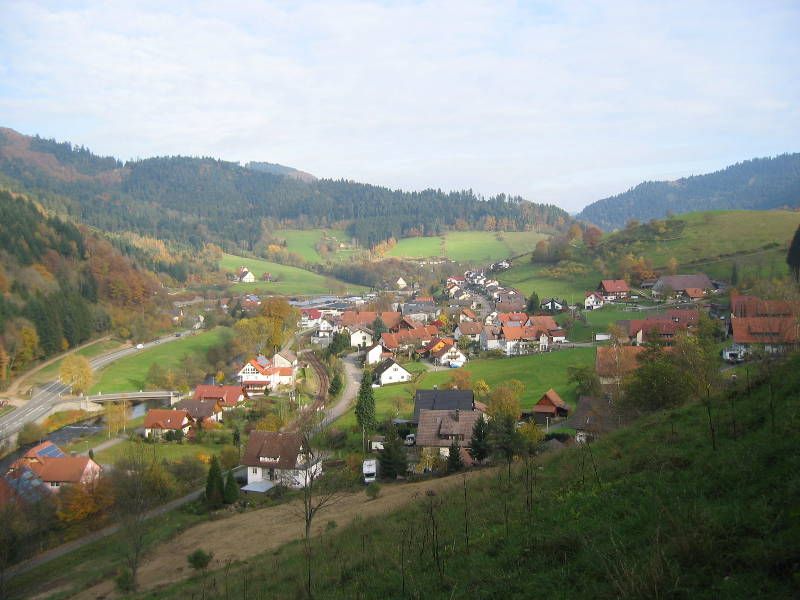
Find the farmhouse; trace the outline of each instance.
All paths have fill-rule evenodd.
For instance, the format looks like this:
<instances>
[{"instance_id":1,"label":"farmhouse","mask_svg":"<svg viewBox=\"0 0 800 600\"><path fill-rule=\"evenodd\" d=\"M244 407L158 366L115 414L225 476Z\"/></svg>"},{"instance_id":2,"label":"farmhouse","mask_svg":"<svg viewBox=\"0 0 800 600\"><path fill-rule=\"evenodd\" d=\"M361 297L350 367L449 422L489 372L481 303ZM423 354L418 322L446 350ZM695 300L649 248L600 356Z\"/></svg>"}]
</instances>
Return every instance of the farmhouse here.
<instances>
[{"instance_id":1,"label":"farmhouse","mask_svg":"<svg viewBox=\"0 0 800 600\"><path fill-rule=\"evenodd\" d=\"M378 316L381 318L388 331L397 331L402 316L400 312L392 311L377 312L371 311L355 311L349 310L343 312L340 319L341 326L349 328L353 326L371 327Z\"/></svg>"},{"instance_id":2,"label":"farmhouse","mask_svg":"<svg viewBox=\"0 0 800 600\"><path fill-rule=\"evenodd\" d=\"M601 293L606 301L621 300L627 298L630 292L630 289L626 281L619 279L614 280L601 280L597 291Z\"/></svg>"},{"instance_id":3,"label":"farmhouse","mask_svg":"<svg viewBox=\"0 0 800 600\"><path fill-rule=\"evenodd\" d=\"M255 359L251 360L236 374L241 386L248 392L259 392L276 389L280 386L294 386L295 366L275 366L274 362L261 355ZM277 360L289 360L284 357ZM296 356L293 361L296 363Z\"/></svg>"},{"instance_id":4,"label":"farmhouse","mask_svg":"<svg viewBox=\"0 0 800 600\"><path fill-rule=\"evenodd\" d=\"M186 412L191 420L196 424L201 426L205 424L222 422L223 418L222 407L221 403L219 399L187 399L180 402L175 406L179 409Z\"/></svg>"},{"instance_id":5,"label":"farmhouse","mask_svg":"<svg viewBox=\"0 0 800 600\"><path fill-rule=\"evenodd\" d=\"M180 432L179 436L189 434L191 423L188 412L184 410L160 409L150 409L145 416L144 424L145 438L157 440L163 439L164 435L168 432Z\"/></svg>"},{"instance_id":6,"label":"farmhouse","mask_svg":"<svg viewBox=\"0 0 800 600\"><path fill-rule=\"evenodd\" d=\"M411 329L398 331L397 333L383 333L381 336L381 343L387 349L394 352L405 348L409 348L427 344L438 334L438 328L434 325L427 325Z\"/></svg>"},{"instance_id":7,"label":"farmhouse","mask_svg":"<svg viewBox=\"0 0 800 600\"><path fill-rule=\"evenodd\" d=\"M708 291L714 289L713 284L708 276L703 273L688 275L675 275L663 276L657 280L653 287L653 294L662 296L681 295L688 289Z\"/></svg>"},{"instance_id":8,"label":"farmhouse","mask_svg":"<svg viewBox=\"0 0 800 600\"><path fill-rule=\"evenodd\" d=\"M796 302L780 300L763 300L757 296L743 295L735 295L731 297L731 319L744 317L748 318L753 317L790 317L800 315L800 303Z\"/></svg>"},{"instance_id":9,"label":"farmhouse","mask_svg":"<svg viewBox=\"0 0 800 600\"><path fill-rule=\"evenodd\" d=\"M249 437L242 462L247 468L247 485L242 490L246 492L265 492L277 485L298 489L306 487L313 478L319 477L322 473L322 462L319 458L308 462L301 435L297 433L253 431Z\"/></svg>"},{"instance_id":10,"label":"farmhouse","mask_svg":"<svg viewBox=\"0 0 800 600\"><path fill-rule=\"evenodd\" d=\"M797 347L800 342L800 324L795 317L779 317L739 317L731 320L734 344L749 350L753 347L763 347L764 351L770 353L781 353Z\"/></svg>"},{"instance_id":11,"label":"farmhouse","mask_svg":"<svg viewBox=\"0 0 800 600\"><path fill-rule=\"evenodd\" d=\"M409 382L412 378L411 374L404 368L392 359L388 358L378 365L373 374L375 382L382 386L395 383Z\"/></svg>"}]
</instances>

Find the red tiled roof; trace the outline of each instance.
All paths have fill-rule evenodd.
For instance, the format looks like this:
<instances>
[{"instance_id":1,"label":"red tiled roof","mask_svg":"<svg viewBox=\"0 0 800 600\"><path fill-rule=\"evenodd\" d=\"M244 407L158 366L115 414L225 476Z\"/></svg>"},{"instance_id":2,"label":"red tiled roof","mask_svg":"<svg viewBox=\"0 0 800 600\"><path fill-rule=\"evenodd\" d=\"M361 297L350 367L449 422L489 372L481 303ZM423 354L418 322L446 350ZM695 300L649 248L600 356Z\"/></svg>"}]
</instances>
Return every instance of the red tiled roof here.
<instances>
[{"instance_id":1,"label":"red tiled roof","mask_svg":"<svg viewBox=\"0 0 800 600\"><path fill-rule=\"evenodd\" d=\"M537 315L530 317L528 324L530 326L538 327L540 329L547 330L558 329L559 327L555 320L552 316L546 315Z\"/></svg>"},{"instance_id":2,"label":"red tiled roof","mask_svg":"<svg viewBox=\"0 0 800 600\"><path fill-rule=\"evenodd\" d=\"M193 399L219 399L224 407L234 407L238 404L239 400L244 394L243 389L239 386L198 385L195 389Z\"/></svg>"},{"instance_id":3,"label":"red tiled roof","mask_svg":"<svg viewBox=\"0 0 800 600\"><path fill-rule=\"evenodd\" d=\"M800 339L799 326L797 320L793 317L739 317L731 320L734 342L740 344L753 344L757 343L772 344L796 344Z\"/></svg>"},{"instance_id":4,"label":"red tiled roof","mask_svg":"<svg viewBox=\"0 0 800 600\"><path fill-rule=\"evenodd\" d=\"M741 295L737 295L731 297L731 311L734 317L764 317L791 316L800 314L800 303L796 302L779 300L763 300L757 296Z\"/></svg>"},{"instance_id":5,"label":"red tiled roof","mask_svg":"<svg viewBox=\"0 0 800 600\"><path fill-rule=\"evenodd\" d=\"M395 349L403 345L418 343L429 340L438 334L438 328L432 325L429 325L407 330L402 330L396 333L383 333L381 336L382 345L388 349Z\"/></svg>"},{"instance_id":6,"label":"red tiled roof","mask_svg":"<svg viewBox=\"0 0 800 600\"><path fill-rule=\"evenodd\" d=\"M94 462L89 457L83 456L66 456L55 458L41 458L39 462L32 462L28 465L39 477L43 482L80 483L82 477L88 465Z\"/></svg>"},{"instance_id":7,"label":"red tiled roof","mask_svg":"<svg viewBox=\"0 0 800 600\"><path fill-rule=\"evenodd\" d=\"M683 291L688 297L694 299L701 298L705 296L704 290L697 288L687 288Z\"/></svg>"},{"instance_id":8,"label":"red tiled roof","mask_svg":"<svg viewBox=\"0 0 800 600\"><path fill-rule=\"evenodd\" d=\"M499 322L503 324L511 322L518 322L523 324L527 322L529 318L527 314L523 312L509 312L505 313L500 313L497 318Z\"/></svg>"},{"instance_id":9,"label":"red tiled roof","mask_svg":"<svg viewBox=\"0 0 800 600\"><path fill-rule=\"evenodd\" d=\"M458 329L462 335L479 335L483 328L483 324L476 322L465 321L458 324Z\"/></svg>"},{"instance_id":10,"label":"red tiled roof","mask_svg":"<svg viewBox=\"0 0 800 600\"><path fill-rule=\"evenodd\" d=\"M534 412L550 412L552 408L552 413L556 409L568 410L568 407L555 390L551 388L546 392L542 396L534 407ZM545 411L541 409L549 409Z\"/></svg>"},{"instance_id":11,"label":"red tiled roof","mask_svg":"<svg viewBox=\"0 0 800 600\"><path fill-rule=\"evenodd\" d=\"M363 326L370 326L375 320L378 314L388 330L396 330L399 325L402 316L400 312L388 311L378 313L374 311L344 311L341 316L341 321L342 325L347 327L352 325Z\"/></svg>"},{"instance_id":12,"label":"red tiled roof","mask_svg":"<svg viewBox=\"0 0 800 600\"><path fill-rule=\"evenodd\" d=\"M184 420L188 418L188 412L184 410L158 409L150 409L145 416L144 427L148 429L178 430L184 427Z\"/></svg>"},{"instance_id":13,"label":"red tiled roof","mask_svg":"<svg viewBox=\"0 0 800 600\"><path fill-rule=\"evenodd\" d=\"M618 293L629 292L630 289L626 281L620 279L612 280L604 279L606 280L602 280L600 286L603 291L607 293Z\"/></svg>"}]
</instances>

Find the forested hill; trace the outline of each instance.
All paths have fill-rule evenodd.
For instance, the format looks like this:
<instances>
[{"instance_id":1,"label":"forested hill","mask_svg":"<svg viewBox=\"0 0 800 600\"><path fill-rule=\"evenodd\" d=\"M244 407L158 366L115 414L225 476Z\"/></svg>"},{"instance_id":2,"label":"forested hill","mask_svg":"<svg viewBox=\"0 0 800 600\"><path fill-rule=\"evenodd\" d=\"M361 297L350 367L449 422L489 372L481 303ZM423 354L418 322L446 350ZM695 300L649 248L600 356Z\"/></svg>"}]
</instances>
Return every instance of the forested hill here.
<instances>
[{"instance_id":1,"label":"forested hill","mask_svg":"<svg viewBox=\"0 0 800 600\"><path fill-rule=\"evenodd\" d=\"M309 173L275 163L263 162L248 162L245 167L253 170L287 176L309 182L317 179L315 176Z\"/></svg>"},{"instance_id":2,"label":"forested hill","mask_svg":"<svg viewBox=\"0 0 800 600\"><path fill-rule=\"evenodd\" d=\"M570 221L566 212L555 206L530 203L521 198L500 195L485 200L470 191L444 192L437 190L407 192L342 180L304 180L208 158L164 157L121 163L112 158L97 157L87 150L63 143L25 136L8 129L0 129L0 176L10 188L34 192L47 207L76 216L79 220L108 231L130 231L200 247L204 242L215 241L227 249L252 250L265 230L278 226L307 227L348 226L352 235L368 246L392 237L436 234L449 229L523 230L535 227L561 226Z\"/></svg>"},{"instance_id":3,"label":"forested hill","mask_svg":"<svg viewBox=\"0 0 800 600\"><path fill-rule=\"evenodd\" d=\"M697 211L729 209L752 209L759 210L800 206L800 153L782 155L772 158L759 158L735 164L717 172L679 179L675 181L645 182L623 193L597 201L584 208L577 218L594 224L606 230L621 228L630 220L646 221L656 218L663 218L669 214L679 214Z\"/></svg>"}]
</instances>

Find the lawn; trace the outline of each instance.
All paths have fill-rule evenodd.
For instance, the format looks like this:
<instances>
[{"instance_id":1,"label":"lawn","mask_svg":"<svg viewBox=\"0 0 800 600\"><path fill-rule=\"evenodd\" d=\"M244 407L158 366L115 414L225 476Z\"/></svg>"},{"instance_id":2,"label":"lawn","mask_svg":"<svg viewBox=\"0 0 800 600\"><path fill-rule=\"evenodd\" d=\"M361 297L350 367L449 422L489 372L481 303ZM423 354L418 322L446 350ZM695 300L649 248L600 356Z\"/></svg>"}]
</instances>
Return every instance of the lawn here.
<instances>
[{"instance_id":1,"label":"lawn","mask_svg":"<svg viewBox=\"0 0 800 600\"><path fill-rule=\"evenodd\" d=\"M228 254L224 254L220 264L221 269L234 272L241 266L246 266L256 277L257 281L253 283L238 283L231 286L230 290L236 293L267 293L287 295L310 295L325 294L333 292L357 292L366 288L352 284L349 284L302 269L266 261L261 259L247 258ZM258 281L264 273L269 273L278 281L270 282L264 282Z\"/></svg>"},{"instance_id":2,"label":"lawn","mask_svg":"<svg viewBox=\"0 0 800 600\"><path fill-rule=\"evenodd\" d=\"M348 243L350 239L346 231L337 229L310 229L306 230L292 229L274 231L275 237L286 241L286 249L301 256L309 263L322 263L328 260L344 260L355 251L350 249L337 251L323 258L315 247L325 236L334 238L340 242Z\"/></svg>"},{"instance_id":3,"label":"lawn","mask_svg":"<svg viewBox=\"0 0 800 600\"><path fill-rule=\"evenodd\" d=\"M122 343L116 340L105 340L98 341L75 352L77 354L90 359L100 355L105 354L122 347ZM63 357L32 375L28 383L33 384L39 384L53 381L59 377L59 371Z\"/></svg>"},{"instance_id":4,"label":"lawn","mask_svg":"<svg viewBox=\"0 0 800 600\"><path fill-rule=\"evenodd\" d=\"M193 335L188 335L179 340L172 341L137 353L118 360L96 374L96 381L91 389L91 393L105 393L131 391L137 391L145 388L145 380L148 370L152 364L159 363L165 370L178 368L184 357L190 354L204 354L210 348L220 342L227 328L220 327L213 330Z\"/></svg>"},{"instance_id":5,"label":"lawn","mask_svg":"<svg viewBox=\"0 0 800 600\"><path fill-rule=\"evenodd\" d=\"M479 359L468 362L462 369L471 373L473 383L482 378L492 387L512 379L520 380L526 386L521 401L522 408L529 408L552 386L570 406L575 406L577 399L574 385L568 382L567 369L571 366L595 365L595 348L570 348L552 352L511 358ZM374 389L377 422L397 417L409 417L413 412L414 389L430 389L435 385L442 386L450 380L453 370L424 372L414 384L394 384ZM336 423L337 427L348 428L356 424L354 409L350 409ZM420 363L411 363L404 366L413 372Z\"/></svg>"},{"instance_id":6,"label":"lawn","mask_svg":"<svg viewBox=\"0 0 800 600\"><path fill-rule=\"evenodd\" d=\"M635 311L629 310L616 306L609 305L593 311L582 311L587 320L586 325L577 320L568 332L568 340L575 342L583 342L592 341L594 334L607 332L609 326L620 320L642 319L659 314L662 310ZM561 324L568 317L568 313L563 313L555 318Z\"/></svg>"},{"instance_id":7,"label":"lawn","mask_svg":"<svg viewBox=\"0 0 800 600\"><path fill-rule=\"evenodd\" d=\"M440 236L432 237L402 238L386 255L392 257L417 258L445 256L456 261L486 264L505 258L530 252L538 241L549 236L535 232L517 232L453 231Z\"/></svg>"},{"instance_id":8,"label":"lawn","mask_svg":"<svg viewBox=\"0 0 800 600\"><path fill-rule=\"evenodd\" d=\"M157 456L159 461L176 462L186 457L197 457L201 455L209 457L219 454L224 446L220 444L206 442L202 443L196 443L185 441L181 444L165 442L152 445L157 449ZM136 442L126 440L109 448L96 453L95 460L102 464L113 464L128 451Z\"/></svg>"}]
</instances>

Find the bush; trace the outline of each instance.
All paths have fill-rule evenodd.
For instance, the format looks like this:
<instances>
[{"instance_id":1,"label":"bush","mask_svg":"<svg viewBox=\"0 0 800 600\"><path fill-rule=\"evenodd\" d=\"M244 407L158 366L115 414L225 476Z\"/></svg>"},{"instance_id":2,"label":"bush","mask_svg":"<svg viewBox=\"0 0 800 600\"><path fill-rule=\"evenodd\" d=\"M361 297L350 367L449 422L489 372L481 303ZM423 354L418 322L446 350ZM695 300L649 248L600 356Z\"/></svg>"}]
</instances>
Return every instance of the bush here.
<instances>
[{"instance_id":1,"label":"bush","mask_svg":"<svg viewBox=\"0 0 800 600\"><path fill-rule=\"evenodd\" d=\"M46 433L43 427L33 422L28 422L23 426L18 435L17 442L19 446L24 446L30 444L38 443L46 434Z\"/></svg>"},{"instance_id":2,"label":"bush","mask_svg":"<svg viewBox=\"0 0 800 600\"><path fill-rule=\"evenodd\" d=\"M372 482L365 488L365 492L369 500L375 500L379 496L381 489L380 485L376 482Z\"/></svg>"},{"instance_id":3,"label":"bush","mask_svg":"<svg viewBox=\"0 0 800 600\"><path fill-rule=\"evenodd\" d=\"M201 549L198 549L187 556L187 561L190 566L197 571L202 571L206 569L213 557L213 553L208 553Z\"/></svg>"},{"instance_id":4,"label":"bush","mask_svg":"<svg viewBox=\"0 0 800 600\"><path fill-rule=\"evenodd\" d=\"M119 570L115 580L118 589L123 592L132 592L135 588L135 582L132 573L130 569L124 568Z\"/></svg>"}]
</instances>

